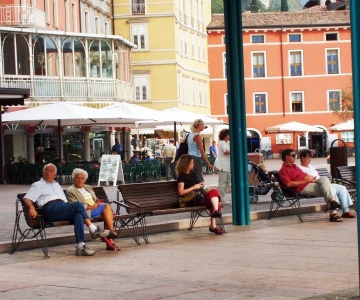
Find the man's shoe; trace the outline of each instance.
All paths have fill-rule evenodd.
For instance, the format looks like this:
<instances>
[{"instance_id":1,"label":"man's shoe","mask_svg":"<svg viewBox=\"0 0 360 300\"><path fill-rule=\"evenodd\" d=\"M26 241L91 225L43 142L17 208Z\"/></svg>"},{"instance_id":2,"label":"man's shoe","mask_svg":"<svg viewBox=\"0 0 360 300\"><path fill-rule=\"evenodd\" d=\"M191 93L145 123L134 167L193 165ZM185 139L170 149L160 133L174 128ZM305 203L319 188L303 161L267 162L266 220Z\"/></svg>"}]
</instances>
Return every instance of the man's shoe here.
<instances>
[{"instance_id":1,"label":"man's shoe","mask_svg":"<svg viewBox=\"0 0 360 300\"><path fill-rule=\"evenodd\" d=\"M350 211L342 214L342 218L355 218L355 217L354 213L353 215Z\"/></svg>"},{"instance_id":2,"label":"man's shoe","mask_svg":"<svg viewBox=\"0 0 360 300\"><path fill-rule=\"evenodd\" d=\"M95 251L90 249L85 245L84 244L82 248L76 247L75 255L80 256L92 256L97 252Z\"/></svg>"},{"instance_id":3,"label":"man's shoe","mask_svg":"<svg viewBox=\"0 0 360 300\"><path fill-rule=\"evenodd\" d=\"M329 221L332 222L341 222L343 221L341 217L336 213L332 213L334 214L330 214Z\"/></svg>"},{"instance_id":4,"label":"man's shoe","mask_svg":"<svg viewBox=\"0 0 360 300\"><path fill-rule=\"evenodd\" d=\"M118 238L118 234L113 230L110 230L109 235L106 237L110 239L114 239Z\"/></svg>"},{"instance_id":5,"label":"man's shoe","mask_svg":"<svg viewBox=\"0 0 360 300\"><path fill-rule=\"evenodd\" d=\"M94 233L93 231L92 233L90 230L90 234L92 239L96 239L105 237L109 237L108 236L110 232L109 230L101 230L97 225L97 228Z\"/></svg>"},{"instance_id":6,"label":"man's shoe","mask_svg":"<svg viewBox=\"0 0 360 300\"><path fill-rule=\"evenodd\" d=\"M329 203L329 209L332 210L340 209L341 207L340 203L339 203L334 200L330 202Z\"/></svg>"}]
</instances>

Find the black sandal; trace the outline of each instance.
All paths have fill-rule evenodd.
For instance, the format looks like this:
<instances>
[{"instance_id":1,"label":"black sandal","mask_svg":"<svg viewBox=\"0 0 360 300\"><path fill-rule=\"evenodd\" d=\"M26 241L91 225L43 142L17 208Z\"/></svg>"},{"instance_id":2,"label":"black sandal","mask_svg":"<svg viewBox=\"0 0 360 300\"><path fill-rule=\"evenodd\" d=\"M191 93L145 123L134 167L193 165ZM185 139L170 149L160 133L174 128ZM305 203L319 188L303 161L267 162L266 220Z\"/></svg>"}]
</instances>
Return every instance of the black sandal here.
<instances>
[{"instance_id":1,"label":"black sandal","mask_svg":"<svg viewBox=\"0 0 360 300\"><path fill-rule=\"evenodd\" d=\"M329 221L332 222L341 222L344 220L336 213L332 213L334 214L330 214L330 216Z\"/></svg>"}]
</instances>

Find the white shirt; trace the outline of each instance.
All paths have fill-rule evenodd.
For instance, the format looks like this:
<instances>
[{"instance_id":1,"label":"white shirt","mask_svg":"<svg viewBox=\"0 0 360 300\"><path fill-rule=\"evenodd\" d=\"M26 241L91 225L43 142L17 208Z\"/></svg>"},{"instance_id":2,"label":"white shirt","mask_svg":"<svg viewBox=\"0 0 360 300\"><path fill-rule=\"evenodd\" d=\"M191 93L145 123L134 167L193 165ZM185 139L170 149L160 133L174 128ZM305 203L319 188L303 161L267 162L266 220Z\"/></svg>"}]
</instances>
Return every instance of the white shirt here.
<instances>
[{"instance_id":1,"label":"white shirt","mask_svg":"<svg viewBox=\"0 0 360 300\"><path fill-rule=\"evenodd\" d=\"M23 197L33 201L31 202L36 202L39 207L40 208L41 208L48 202L53 200L60 199L64 201L65 202L67 202L67 199L65 195L63 190L58 182L54 181L53 183L48 182L41 178L40 180L32 184L29 190L25 196Z\"/></svg>"},{"instance_id":2,"label":"white shirt","mask_svg":"<svg viewBox=\"0 0 360 300\"><path fill-rule=\"evenodd\" d=\"M230 151L230 144L227 142L223 140L221 140L218 145L218 155L216 159L214 164L215 168L221 171L227 172L231 172L230 157L230 155L229 154L225 154L226 151Z\"/></svg>"},{"instance_id":3,"label":"white shirt","mask_svg":"<svg viewBox=\"0 0 360 300\"><path fill-rule=\"evenodd\" d=\"M317 179L320 178L320 177L317 170L316 170L314 166L310 165L306 166L298 165L298 166L304 173L314 176L316 180Z\"/></svg>"}]
</instances>

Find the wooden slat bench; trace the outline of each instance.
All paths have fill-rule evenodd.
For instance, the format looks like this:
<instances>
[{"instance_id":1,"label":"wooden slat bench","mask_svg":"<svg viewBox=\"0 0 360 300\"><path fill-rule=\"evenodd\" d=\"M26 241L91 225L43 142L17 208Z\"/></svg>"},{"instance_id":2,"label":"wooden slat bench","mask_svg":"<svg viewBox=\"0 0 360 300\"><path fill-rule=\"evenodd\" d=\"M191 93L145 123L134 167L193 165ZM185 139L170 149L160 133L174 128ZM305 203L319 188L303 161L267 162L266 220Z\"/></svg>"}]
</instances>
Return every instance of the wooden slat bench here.
<instances>
[{"instance_id":1,"label":"wooden slat bench","mask_svg":"<svg viewBox=\"0 0 360 300\"><path fill-rule=\"evenodd\" d=\"M355 166L340 166L336 168L335 169L335 181L336 183L344 185L347 189L353 201L353 207L357 212L357 200L356 183Z\"/></svg>"},{"instance_id":2,"label":"wooden slat bench","mask_svg":"<svg viewBox=\"0 0 360 300\"><path fill-rule=\"evenodd\" d=\"M148 238L146 232L146 217L151 216L167 215L180 213L191 212L189 230L191 230L194 226L199 217L210 217L209 209L205 206L197 206L180 208L178 200L179 196L177 190L177 181L166 181L164 182L138 183L121 185L118 186L118 191L122 196L124 203L128 206L127 213L139 213L143 214L143 223L145 230L143 237L146 242L148 242ZM222 217L217 219L218 226L224 228Z\"/></svg>"},{"instance_id":3,"label":"wooden slat bench","mask_svg":"<svg viewBox=\"0 0 360 300\"><path fill-rule=\"evenodd\" d=\"M72 225L70 221L46 222L43 217L43 213L41 209L39 209L35 202L34 205L38 213L38 217L34 219L29 217L29 213L28 209L24 203L23 199L26 193L17 194L16 207L16 216L10 253L13 254L20 246L25 239L36 239L40 244L45 257L49 257L46 234L46 228L59 227ZM118 234L123 230L127 230L128 234L132 237L137 244L140 244L139 239L139 233L141 234L144 230L143 228L139 228L139 224L141 227L142 213L133 212L135 213L123 214L124 215L116 214L114 216L114 227ZM105 202L111 203L109 200L103 187L93 187L95 193L97 197ZM120 205L127 208L125 204L114 201L117 206L116 212L120 211L119 207ZM92 218L90 222L104 222L99 218ZM21 219L24 218L26 225Z\"/></svg>"}]
</instances>

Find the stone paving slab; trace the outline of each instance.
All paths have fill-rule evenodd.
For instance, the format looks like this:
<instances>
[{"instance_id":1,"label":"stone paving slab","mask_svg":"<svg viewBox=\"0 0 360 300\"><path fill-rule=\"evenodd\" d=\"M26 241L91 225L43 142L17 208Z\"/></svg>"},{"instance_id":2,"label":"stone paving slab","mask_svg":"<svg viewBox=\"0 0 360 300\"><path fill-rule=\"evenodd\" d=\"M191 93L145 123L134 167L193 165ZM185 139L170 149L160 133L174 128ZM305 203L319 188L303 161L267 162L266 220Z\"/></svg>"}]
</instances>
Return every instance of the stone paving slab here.
<instances>
[{"instance_id":1,"label":"stone paving slab","mask_svg":"<svg viewBox=\"0 0 360 300\"><path fill-rule=\"evenodd\" d=\"M51 247L49 259L44 258L40 249L18 251L14 255L0 254L0 290L2 299L28 299L34 296L38 299L66 299L70 296L75 299L107 299L111 298L128 299L313 299L358 299L358 278L357 223L355 218L342 223L329 223L324 213L307 214L307 222L301 224L295 216L283 217L270 220L259 220L252 222L251 226L243 227L228 225L226 234L218 236L209 233L207 228L197 228L192 231L182 230L151 235L151 244L136 245L128 238L121 239L122 250L118 253L104 250L105 246L100 242L92 242L87 245L98 252L92 257L75 257L73 244Z\"/></svg>"}]
</instances>

